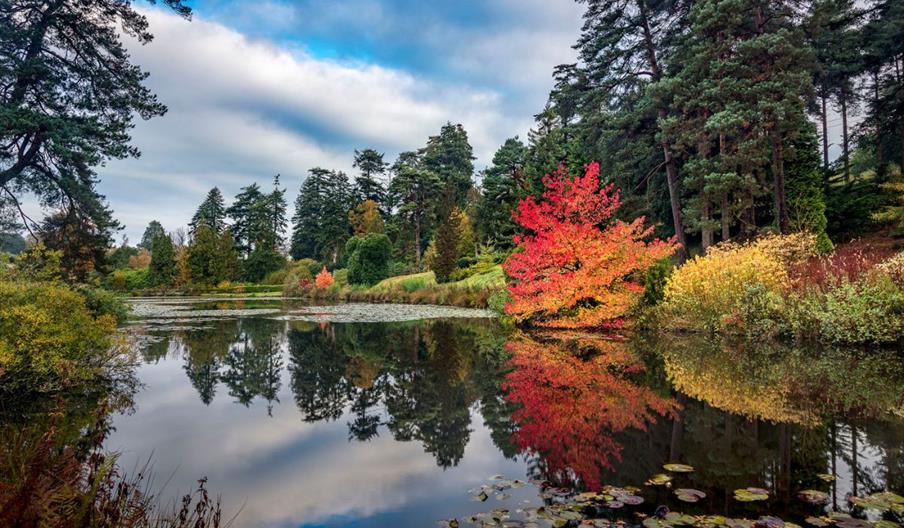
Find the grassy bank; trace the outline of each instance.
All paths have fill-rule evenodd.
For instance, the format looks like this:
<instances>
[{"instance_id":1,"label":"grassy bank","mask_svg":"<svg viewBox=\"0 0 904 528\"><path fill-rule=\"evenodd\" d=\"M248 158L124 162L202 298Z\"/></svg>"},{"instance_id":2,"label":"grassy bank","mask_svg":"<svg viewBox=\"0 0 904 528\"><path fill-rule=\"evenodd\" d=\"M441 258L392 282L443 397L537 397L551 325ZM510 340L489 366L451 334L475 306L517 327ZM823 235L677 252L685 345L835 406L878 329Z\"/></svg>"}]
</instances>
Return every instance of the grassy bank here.
<instances>
[{"instance_id":1,"label":"grassy bank","mask_svg":"<svg viewBox=\"0 0 904 528\"><path fill-rule=\"evenodd\" d=\"M314 300L325 300L355 302L432 304L472 308L489 308L501 313L506 298L505 287L505 279L501 266L496 266L486 272L476 274L459 281L443 283L438 283L433 272L428 272L391 277L369 287L349 285L338 279L330 288L318 288L314 286L299 286L292 283L285 288L285 296L308 298ZM341 280L343 274L337 274Z\"/></svg>"}]
</instances>

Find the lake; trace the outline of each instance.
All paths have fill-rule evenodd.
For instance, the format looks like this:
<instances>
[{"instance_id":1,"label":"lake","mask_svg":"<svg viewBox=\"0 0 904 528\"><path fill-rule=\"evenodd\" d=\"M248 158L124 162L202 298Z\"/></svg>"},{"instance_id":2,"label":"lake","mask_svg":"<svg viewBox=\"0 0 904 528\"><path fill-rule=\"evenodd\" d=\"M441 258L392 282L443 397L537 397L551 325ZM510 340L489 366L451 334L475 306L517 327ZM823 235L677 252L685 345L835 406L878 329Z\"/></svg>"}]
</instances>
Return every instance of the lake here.
<instances>
[{"instance_id":1,"label":"lake","mask_svg":"<svg viewBox=\"0 0 904 528\"><path fill-rule=\"evenodd\" d=\"M577 333L530 334L506 328L487 312L436 307L385 305L296 306L277 300L179 300L138 300L135 319L125 330L141 359L134 411L117 417L104 447L121 453L120 463L127 471L151 462L160 496L174 498L191 489L199 478L208 477L207 487L222 497L225 512L242 527L387 526L434 526L439 521L504 508L513 511L542 505L567 489L598 490L606 485L638 486L647 506L665 505L689 513L714 513L754 518L768 512L796 522L831 509L850 511L848 496L887 490L904 491L904 369L896 351L808 350L766 344L714 342L696 338L636 336L624 341ZM769 499L761 502L736 501L733 490L749 487L768 489ZM693 473L668 473L673 482L655 484L664 464L678 462L694 467ZM706 496L694 504L682 504L672 491L679 488L697 489ZM797 497L801 489L826 492L827 505L814 505Z\"/></svg>"}]
</instances>

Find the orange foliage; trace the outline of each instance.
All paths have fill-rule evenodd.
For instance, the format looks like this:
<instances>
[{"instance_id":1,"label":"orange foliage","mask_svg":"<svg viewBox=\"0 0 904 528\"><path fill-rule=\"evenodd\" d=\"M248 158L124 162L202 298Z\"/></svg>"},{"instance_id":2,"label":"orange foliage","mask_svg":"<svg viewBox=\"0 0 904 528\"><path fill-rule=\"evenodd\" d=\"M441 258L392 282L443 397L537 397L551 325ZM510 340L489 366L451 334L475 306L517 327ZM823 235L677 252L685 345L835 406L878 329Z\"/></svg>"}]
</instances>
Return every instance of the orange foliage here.
<instances>
[{"instance_id":1,"label":"orange foliage","mask_svg":"<svg viewBox=\"0 0 904 528\"><path fill-rule=\"evenodd\" d=\"M599 165L595 162L588 165L585 174L570 178L564 168L543 178L547 189L539 203L532 196L521 201L512 217L530 234L514 237L520 250L510 256L504 266L506 272L513 280L509 287L512 300L506 306L506 312L517 321L535 320L539 325L559 328L616 327L624 323L622 319L644 290L639 281L645 271L657 261L672 254L677 248L673 240L665 241L657 239L647 242L654 228L644 225L645 219L641 217L629 223L610 219L620 204L619 194L612 184L599 188Z\"/></svg>"},{"instance_id":2,"label":"orange foliage","mask_svg":"<svg viewBox=\"0 0 904 528\"><path fill-rule=\"evenodd\" d=\"M322 270L316 275L315 280L315 284L318 288L322 289L326 289L333 285L334 279L331 273L324 266Z\"/></svg>"},{"instance_id":3,"label":"orange foliage","mask_svg":"<svg viewBox=\"0 0 904 528\"><path fill-rule=\"evenodd\" d=\"M597 339L571 341L585 349L590 344L595 355L587 359L582 359L569 351L562 343L542 343L526 337L507 343L506 347L514 355L509 364L515 369L507 376L503 385L508 399L523 406L512 415L519 427L512 439L521 449L539 455L544 463L548 478L563 483L578 479L591 490L599 490L603 484L602 471L614 469L613 463L620 461L622 447L615 438L615 434L628 429L643 429L660 415L670 415L679 408L674 400L660 396L648 388L632 382L624 376L644 370L643 366L624 343Z\"/></svg>"}]
</instances>

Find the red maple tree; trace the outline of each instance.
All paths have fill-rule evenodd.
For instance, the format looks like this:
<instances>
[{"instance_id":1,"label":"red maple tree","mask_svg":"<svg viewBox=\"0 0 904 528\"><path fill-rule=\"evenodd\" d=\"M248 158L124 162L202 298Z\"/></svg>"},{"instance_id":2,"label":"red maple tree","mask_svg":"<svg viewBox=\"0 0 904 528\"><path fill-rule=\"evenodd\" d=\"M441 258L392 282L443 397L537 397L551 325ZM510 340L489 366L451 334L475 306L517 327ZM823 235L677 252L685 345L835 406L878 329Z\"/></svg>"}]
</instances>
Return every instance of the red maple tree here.
<instances>
[{"instance_id":1,"label":"red maple tree","mask_svg":"<svg viewBox=\"0 0 904 528\"><path fill-rule=\"evenodd\" d=\"M647 269L657 261L672 254L678 248L674 240L651 239L653 228L645 225L644 216L629 222L611 219L620 204L619 194L612 184L600 188L598 162L588 164L585 174L571 178L563 167L543 179L547 189L539 201L529 197L521 201L513 214L515 221L529 233L513 237L519 249L508 258L504 265L505 272L513 279L508 288L512 300L506 305L506 312L518 322L530 320L541 326L565 328L598 327L616 327L623 324L623 317L644 290L640 280Z\"/></svg>"}]
</instances>

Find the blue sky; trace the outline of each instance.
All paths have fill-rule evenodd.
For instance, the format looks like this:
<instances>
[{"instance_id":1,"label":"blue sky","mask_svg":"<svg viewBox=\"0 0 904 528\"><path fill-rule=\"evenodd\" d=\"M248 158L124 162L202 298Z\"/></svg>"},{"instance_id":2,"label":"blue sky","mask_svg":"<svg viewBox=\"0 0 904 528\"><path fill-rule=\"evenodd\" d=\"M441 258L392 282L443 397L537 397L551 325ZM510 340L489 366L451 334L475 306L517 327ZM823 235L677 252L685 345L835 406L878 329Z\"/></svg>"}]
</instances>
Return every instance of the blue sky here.
<instances>
[{"instance_id":1,"label":"blue sky","mask_svg":"<svg viewBox=\"0 0 904 528\"><path fill-rule=\"evenodd\" d=\"M156 39L146 47L129 42L134 61L151 74L147 83L170 109L166 116L137 124L132 137L143 154L137 159L111 162L100 170L102 191L127 229L123 232L134 244L149 221L158 218L169 231L185 225L210 186L219 186L228 198L250 182L268 183L279 172L293 199L308 168L320 166L351 171L353 149L372 147L384 152L390 162L399 151L418 148L447 121L464 124L482 169L498 146L508 137L518 134L524 138L552 85L551 72L555 65L576 60L572 46L580 29L582 6L569 0L466 0L442 2L415 1L341 0L200 0L191 2L196 14L189 23L159 8L143 8Z\"/></svg>"}]
</instances>

